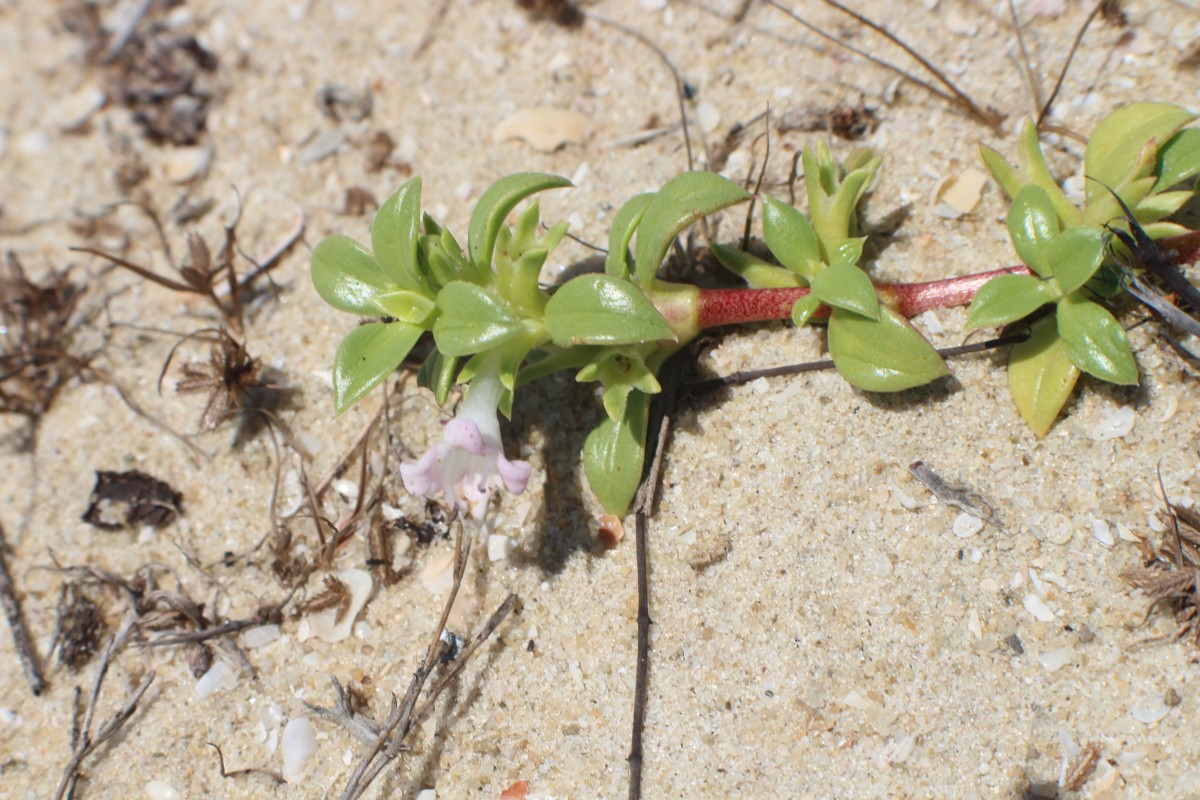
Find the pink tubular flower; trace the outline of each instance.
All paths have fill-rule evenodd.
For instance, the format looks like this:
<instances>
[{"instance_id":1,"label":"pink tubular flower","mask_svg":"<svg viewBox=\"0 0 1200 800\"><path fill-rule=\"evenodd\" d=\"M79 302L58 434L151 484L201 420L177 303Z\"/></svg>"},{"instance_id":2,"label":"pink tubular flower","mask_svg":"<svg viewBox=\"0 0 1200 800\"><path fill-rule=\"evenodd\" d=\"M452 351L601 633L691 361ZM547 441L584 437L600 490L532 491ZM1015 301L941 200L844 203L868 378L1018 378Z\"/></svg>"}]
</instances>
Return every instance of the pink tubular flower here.
<instances>
[{"instance_id":1,"label":"pink tubular flower","mask_svg":"<svg viewBox=\"0 0 1200 800\"><path fill-rule=\"evenodd\" d=\"M404 461L399 468L406 490L414 494L432 497L440 493L455 509L468 511L475 520L483 521L492 491L500 485L513 494L522 494L528 483L532 469L526 461L510 461L505 458L501 443L497 408L504 390L500 379L498 358L488 358L472 380L458 415L445 426L442 439L417 460Z\"/></svg>"}]
</instances>

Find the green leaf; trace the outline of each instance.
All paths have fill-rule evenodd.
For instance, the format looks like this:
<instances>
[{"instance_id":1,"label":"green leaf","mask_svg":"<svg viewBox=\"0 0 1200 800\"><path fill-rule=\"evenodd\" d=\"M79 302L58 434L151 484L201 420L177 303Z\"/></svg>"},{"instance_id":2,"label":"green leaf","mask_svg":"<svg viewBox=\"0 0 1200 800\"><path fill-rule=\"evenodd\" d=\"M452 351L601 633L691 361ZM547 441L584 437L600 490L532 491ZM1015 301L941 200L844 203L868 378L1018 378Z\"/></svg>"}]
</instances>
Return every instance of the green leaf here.
<instances>
[{"instance_id":1,"label":"green leaf","mask_svg":"<svg viewBox=\"0 0 1200 800\"><path fill-rule=\"evenodd\" d=\"M359 400L388 377L405 358L423 332L421 328L400 323L369 323L356 328L342 341L335 355L333 373L336 413L340 414Z\"/></svg>"},{"instance_id":2,"label":"green leaf","mask_svg":"<svg viewBox=\"0 0 1200 800\"><path fill-rule=\"evenodd\" d=\"M991 280L978 291L972 301L968 312L967 331L1000 326L1022 319L1046 304L1055 301L1061 296L1052 283L1026 275L1001 275Z\"/></svg>"},{"instance_id":3,"label":"green leaf","mask_svg":"<svg viewBox=\"0 0 1200 800\"><path fill-rule=\"evenodd\" d=\"M739 276L752 288L792 288L806 285L806 281L799 275L787 269L773 265L749 253L733 248L714 243L709 248L722 265Z\"/></svg>"},{"instance_id":4,"label":"green leaf","mask_svg":"<svg viewBox=\"0 0 1200 800\"><path fill-rule=\"evenodd\" d=\"M1103 261L1106 241L1104 232L1100 228L1079 226L1067 230L1054 237L1046 248L1045 254L1062 295L1068 295L1080 288L1093 276Z\"/></svg>"},{"instance_id":5,"label":"green leaf","mask_svg":"<svg viewBox=\"0 0 1200 800\"><path fill-rule=\"evenodd\" d=\"M508 214L520 201L536 193L550 189L568 187L573 185L567 178L539 173L517 173L500 179L490 186L481 197L473 211L468 230L468 247L471 262L480 272L490 272L496 237Z\"/></svg>"},{"instance_id":6,"label":"green leaf","mask_svg":"<svg viewBox=\"0 0 1200 800\"><path fill-rule=\"evenodd\" d=\"M831 253L830 266L843 266L856 267L861 259L867 237L855 237L843 240Z\"/></svg>"},{"instance_id":7,"label":"green leaf","mask_svg":"<svg viewBox=\"0 0 1200 800\"><path fill-rule=\"evenodd\" d=\"M1151 195L1143 199L1132 209L1135 217L1140 224L1145 225L1162 220L1174 214L1194 197L1196 193L1190 190L1179 190L1177 191L1167 191Z\"/></svg>"},{"instance_id":8,"label":"green leaf","mask_svg":"<svg viewBox=\"0 0 1200 800\"><path fill-rule=\"evenodd\" d=\"M1052 273L1046 254L1046 248L1059 231L1059 222L1050 197L1041 187L1031 184L1020 189L1009 210L1007 217L1007 225L1015 250L1023 262L1042 277L1050 277Z\"/></svg>"},{"instance_id":9,"label":"green leaf","mask_svg":"<svg viewBox=\"0 0 1200 800\"><path fill-rule=\"evenodd\" d=\"M562 347L584 344L613 345L677 339L673 331L655 307L637 287L625 280L608 275L592 274L577 277L565 284L552 296L545 309L544 326L553 343Z\"/></svg>"},{"instance_id":10,"label":"green leaf","mask_svg":"<svg viewBox=\"0 0 1200 800\"><path fill-rule=\"evenodd\" d=\"M1195 119L1195 115L1180 106L1158 102L1147 102L1127 105L1108 115L1098 123L1088 141L1084 160L1085 174L1094 180L1089 182L1086 189L1087 205L1091 204L1098 195L1107 191L1101 183L1119 191L1137 165L1144 146L1152 140L1162 146L1177 131Z\"/></svg>"},{"instance_id":11,"label":"green leaf","mask_svg":"<svg viewBox=\"0 0 1200 800\"><path fill-rule=\"evenodd\" d=\"M621 516L627 511L636 493L641 480L646 447L647 413L649 398L645 393L634 391L627 397L623 416L616 422L606 416L586 439L583 453L585 472L589 485L606 511Z\"/></svg>"},{"instance_id":12,"label":"green leaf","mask_svg":"<svg viewBox=\"0 0 1200 800\"><path fill-rule=\"evenodd\" d=\"M474 284L456 280L444 287L438 295L438 307L441 313L433 325L434 338L438 349L445 355L464 356L494 347L520 335L523 329L521 321L499 300L488 291Z\"/></svg>"},{"instance_id":13,"label":"green leaf","mask_svg":"<svg viewBox=\"0 0 1200 800\"><path fill-rule=\"evenodd\" d=\"M1015 345L1010 352L1008 375L1010 393L1021 416L1029 427L1040 437L1047 433L1070 396L1080 373L1068 355L1066 348L1059 336L1053 318L1044 318L1031 326L1031 337L1026 341Z\"/></svg>"},{"instance_id":14,"label":"green leaf","mask_svg":"<svg viewBox=\"0 0 1200 800\"><path fill-rule=\"evenodd\" d=\"M764 239L771 252L782 265L807 280L811 280L815 272L814 265L821 262L821 254L816 234L809 220L795 207L764 194L763 199L763 223Z\"/></svg>"},{"instance_id":15,"label":"green leaf","mask_svg":"<svg viewBox=\"0 0 1200 800\"><path fill-rule=\"evenodd\" d=\"M417 377L418 385L432 391L438 405L444 405L453 386L459 360L458 357L446 356L434 347L420 369Z\"/></svg>"},{"instance_id":16,"label":"green leaf","mask_svg":"<svg viewBox=\"0 0 1200 800\"><path fill-rule=\"evenodd\" d=\"M839 309L833 309L828 328L828 348L838 370L852 385L868 391L885 392L900 391L928 383L947 374L948 370L940 355L908 322L890 308L882 307L879 320L875 320Z\"/></svg>"},{"instance_id":17,"label":"green leaf","mask_svg":"<svg viewBox=\"0 0 1200 800\"><path fill-rule=\"evenodd\" d=\"M980 155L987 169L1011 200L1015 199L1024 185L1024 181L1018 173L998 151L986 145L980 144Z\"/></svg>"},{"instance_id":18,"label":"green leaf","mask_svg":"<svg viewBox=\"0 0 1200 800\"><path fill-rule=\"evenodd\" d=\"M614 218L610 232L605 267L606 274L623 278L629 276L630 270L628 249L634 234L653 198L655 193L642 193L628 200L618 211Z\"/></svg>"},{"instance_id":19,"label":"green leaf","mask_svg":"<svg viewBox=\"0 0 1200 800\"><path fill-rule=\"evenodd\" d=\"M705 171L695 171L682 174L668 182L651 200L643 215L638 229L635 263L638 282L643 286L652 286L656 278L657 271L664 259L676 235L692 223L719 210L749 199L750 195L739 185L717 174Z\"/></svg>"},{"instance_id":20,"label":"green leaf","mask_svg":"<svg viewBox=\"0 0 1200 800\"><path fill-rule=\"evenodd\" d=\"M791 310L791 317L794 324L798 328L807 323L812 316L820 308L820 301L814 294L809 294L796 301Z\"/></svg>"},{"instance_id":21,"label":"green leaf","mask_svg":"<svg viewBox=\"0 0 1200 800\"><path fill-rule=\"evenodd\" d=\"M375 216L371 230L372 246L378 263L389 280L402 289L428 295L430 291L419 269L417 254L419 237L418 228L420 215L421 178L415 177L406 183L381 206Z\"/></svg>"},{"instance_id":22,"label":"green leaf","mask_svg":"<svg viewBox=\"0 0 1200 800\"><path fill-rule=\"evenodd\" d=\"M1071 360L1079 369L1102 380L1122 385L1137 385L1138 372L1127 335L1120 324L1107 309L1092 301L1074 295L1059 302L1057 312L1057 330Z\"/></svg>"},{"instance_id":23,"label":"green leaf","mask_svg":"<svg viewBox=\"0 0 1200 800\"><path fill-rule=\"evenodd\" d=\"M1186 129L1178 132L1159 149L1155 173L1158 179L1153 190L1154 193L1162 192L1178 184L1191 180L1200 174L1200 129Z\"/></svg>"},{"instance_id":24,"label":"green leaf","mask_svg":"<svg viewBox=\"0 0 1200 800\"><path fill-rule=\"evenodd\" d=\"M377 301L379 295L387 291L386 279L373 254L362 245L346 236L336 235L325 238L314 248L311 267L314 286L326 303L340 310L365 316L379 316L382 312Z\"/></svg>"},{"instance_id":25,"label":"green leaf","mask_svg":"<svg viewBox=\"0 0 1200 800\"><path fill-rule=\"evenodd\" d=\"M823 270L815 276L812 282L812 293L822 302L830 306L844 309L877 321L880 315L880 307L874 287L865 273L856 267L838 264Z\"/></svg>"},{"instance_id":26,"label":"green leaf","mask_svg":"<svg viewBox=\"0 0 1200 800\"><path fill-rule=\"evenodd\" d=\"M1041 187L1048 195L1059 219L1063 223L1063 227L1071 227L1080 223L1082 213L1069 200L1050 172L1041 149L1037 127L1032 119L1026 119L1018 138L1018 149L1024 181Z\"/></svg>"},{"instance_id":27,"label":"green leaf","mask_svg":"<svg viewBox=\"0 0 1200 800\"><path fill-rule=\"evenodd\" d=\"M384 315L395 319L400 322L419 326L424 328L426 322L436 307L435 301L420 293L409 291L400 290L379 295L376 300Z\"/></svg>"}]
</instances>

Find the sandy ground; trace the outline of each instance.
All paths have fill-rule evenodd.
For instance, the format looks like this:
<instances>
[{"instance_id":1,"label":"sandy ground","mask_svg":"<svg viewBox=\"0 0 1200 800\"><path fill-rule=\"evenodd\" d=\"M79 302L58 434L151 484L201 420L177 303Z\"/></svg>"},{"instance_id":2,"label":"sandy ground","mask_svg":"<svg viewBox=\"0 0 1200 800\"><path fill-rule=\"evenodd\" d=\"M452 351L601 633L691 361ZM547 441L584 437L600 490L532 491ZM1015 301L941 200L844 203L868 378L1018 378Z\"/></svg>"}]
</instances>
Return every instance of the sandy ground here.
<instances>
[{"instance_id":1,"label":"sandy ground","mask_svg":"<svg viewBox=\"0 0 1200 800\"><path fill-rule=\"evenodd\" d=\"M1200 797L1200 678L1186 646L1129 650L1143 635L1168 631L1169 619L1135 631L1146 605L1117 575L1139 559L1132 543L1102 544L1094 527L1156 537L1156 465L1172 498L1189 504L1198 492L1195 381L1145 326L1133 332L1143 383L1132 391L1083 380L1064 419L1042 440L1025 429L1007 398L1002 356L956 360L953 379L894 397L865 396L831 373L755 382L688 409L677 422L652 531L653 669L646 735L645 797L1009 797L1058 779L1064 738L1100 745L1101 765L1079 797ZM85 308L108 307L80 338L91 344L111 320L111 339L97 362L151 414L181 431L195 431L205 399L173 392L178 362L159 395L156 376L177 336L213 323L210 310L66 247L104 247L167 272L146 216L112 202L133 197L162 212L176 255L190 229L215 242L240 193L239 242L249 255L267 254L305 214L308 232L273 273L282 291L248 322L246 343L297 396L282 417L310 451L307 474L324 476L380 404L378 395L334 420L327 365L353 320L321 303L308 282L308 248L331 232L366 238L370 217L342 214L345 191L357 185L384 199L411 171L424 177L426 208L459 232L482 189L508 171L539 170L573 177L578 188L543 197L545 219L570 218L579 237L601 243L616 206L687 168L677 133L635 147L610 144L677 115L671 76L645 45L592 21L575 31L532 21L510 2L453 2L420 55L427 3L187 3L165 18L218 56L203 148L213 155L207 172L185 183L195 152L147 140L128 108L92 105L107 80L56 4L0 3L2 242L35 274L69 265L88 291ZM524 607L499 629L373 796L492 797L522 779L534 798L624 797L634 668L635 569L632 536L610 553L594 546L587 524L599 508L582 487L577 452L598 405L566 376L531 387L517 400L509 448L534 464L534 490L503 502L496 530L518 538L510 558L489 564L480 541L468 576L469 604L452 627L470 634L510 590ZM1017 69L1005 2L861 3L1008 120L994 132L922 90L830 47L773 8L756 7L740 25L728 21L737 4L607 0L590 9L645 33L669 55L697 93L692 105L710 145L769 105L775 114L866 101L881 123L865 141L886 155L866 222L909 210L874 262L880 277L918 280L1010 264L1000 191L990 184L974 214L950 221L931 212L937 183L976 164L980 140L1011 154L1017 121L1032 105ZM245 554L266 535L277 455L267 434L233 448L232 424L193 439L203 458L129 410L103 381L71 383L41 422L35 456L17 452L21 423L8 419L0 459L0 513L12 550L10 561L40 653L48 646L63 576L46 565L90 565L127 577L148 561L173 569L159 578L231 620L284 597L265 550L224 566L224 553ZM361 688L379 716L419 662L441 605L418 576L451 548L442 540L410 551L414 575L376 593L344 642L299 641L300 622L288 616L277 641L247 652L234 686L200 699L183 648L126 649L114 660L97 713L110 715L151 669L158 676L126 731L87 761L77 797L322 797L339 793L363 746L330 723L314 718L318 747L303 781L276 788L261 774L222 780L210 741L222 747L228 767L281 768L278 738L285 722L331 702L330 675ZM1057 106L1058 123L1083 132L1119 105L1143 98L1200 105L1200 79L1175 63L1200 30L1200 16L1182 2L1132 2L1128 30L1098 24L1085 39ZM30 697L7 634L0 640L0 795L15 798L50 796L68 756L74 686L91 687L95 659L75 674L53 663L43 697ZM80 521L97 471L135 468L167 481L184 495L184 516L167 528L105 532ZM726 335L702 359L713 372L807 360L821 354L820 335L773 325ZM586 139L548 154L492 134L514 110L540 105L575 110L590 120ZM962 539L951 532L958 510L934 503L907 470L916 459L985 495L1005 522ZM1040 82L1048 88L1087 9L1069 0L1061 17L1030 17L1056 4L1034 0L1021 8ZM437 409L407 381L391 427L396 449L419 453L437 431ZM370 117L336 120L321 112L316 92L334 82L374 95ZM892 59L900 57L818 2L803 3L806 18ZM775 132L768 176L782 181L793 153L818 134ZM1138 415L1128 436L1097 442L1094 427L1124 405ZM180 228L167 213L182 195L218 204L200 221ZM390 166L368 171L368 142L380 130L397 143ZM747 137L725 164L739 180L763 150ZM937 345L960 343L965 313L941 312ZM113 627L125 605L115 591L88 589ZM363 567L366 547L358 538L340 550L336 567ZM1060 175L1078 170L1077 144L1053 152ZM1150 725L1133 716L1168 695L1174 705ZM123 188L117 169L140 160L149 174ZM331 491L323 514L340 519L354 504ZM302 554L316 548L310 522L293 523ZM555 255L566 266L590 255L570 242ZM204 346L186 344L177 361L204 359ZM1049 622L1027 611L1031 595L1043 599ZM147 795L149 781L166 782L179 793ZM283 473L299 474L301 458L285 454ZM742 222L731 215L720 229L728 239ZM420 504L398 497L403 512L423 514Z\"/></svg>"}]
</instances>

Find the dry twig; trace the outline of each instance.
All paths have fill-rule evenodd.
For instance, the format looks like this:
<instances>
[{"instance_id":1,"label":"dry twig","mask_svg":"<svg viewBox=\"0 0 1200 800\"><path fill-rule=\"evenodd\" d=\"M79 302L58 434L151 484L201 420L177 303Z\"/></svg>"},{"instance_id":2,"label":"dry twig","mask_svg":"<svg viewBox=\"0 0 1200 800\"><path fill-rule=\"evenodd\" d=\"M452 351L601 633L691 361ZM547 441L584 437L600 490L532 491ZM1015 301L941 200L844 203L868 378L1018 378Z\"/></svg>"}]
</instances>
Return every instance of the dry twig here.
<instances>
[{"instance_id":1,"label":"dry twig","mask_svg":"<svg viewBox=\"0 0 1200 800\"><path fill-rule=\"evenodd\" d=\"M157 675L153 670L146 675L122 708L110 718L93 734L92 725L100 692L115 651L124 644L133 628L134 618L130 614L119 631L110 638L101 659L81 724L77 724L72 733L72 751L53 798L57 800L72 796L83 761L98 748L117 734L135 713L141 699Z\"/></svg>"},{"instance_id":2,"label":"dry twig","mask_svg":"<svg viewBox=\"0 0 1200 800\"><path fill-rule=\"evenodd\" d=\"M0 603L3 607L14 643L17 656L31 691L36 696L40 695L45 685L18 599L13 581L8 568L7 557L8 546L2 524L0 527Z\"/></svg>"}]
</instances>

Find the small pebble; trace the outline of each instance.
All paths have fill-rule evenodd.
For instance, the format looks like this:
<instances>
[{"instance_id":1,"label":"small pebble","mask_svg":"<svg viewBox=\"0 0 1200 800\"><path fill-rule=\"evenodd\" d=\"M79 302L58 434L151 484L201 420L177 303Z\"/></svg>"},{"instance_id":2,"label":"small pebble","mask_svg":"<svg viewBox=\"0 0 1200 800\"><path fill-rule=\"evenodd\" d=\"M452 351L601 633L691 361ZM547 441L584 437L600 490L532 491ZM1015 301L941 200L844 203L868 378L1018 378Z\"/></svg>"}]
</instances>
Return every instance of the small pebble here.
<instances>
[{"instance_id":1,"label":"small pebble","mask_svg":"<svg viewBox=\"0 0 1200 800\"><path fill-rule=\"evenodd\" d=\"M165 179L169 182L175 184L185 184L201 177L206 173L212 162L213 154L212 147L202 145L190 147L182 147L174 149L165 160L162 171Z\"/></svg>"},{"instance_id":2,"label":"small pebble","mask_svg":"<svg viewBox=\"0 0 1200 800\"><path fill-rule=\"evenodd\" d=\"M106 101L106 95L103 90L93 87L89 87L76 92L58 101L50 111L49 116L56 128L65 132L73 131L83 127L96 112L103 107Z\"/></svg>"},{"instance_id":3,"label":"small pebble","mask_svg":"<svg viewBox=\"0 0 1200 800\"><path fill-rule=\"evenodd\" d=\"M514 542L512 538L506 535L500 534L490 534L487 540L487 551L489 561L494 562L500 561L508 558L514 547Z\"/></svg>"},{"instance_id":4,"label":"small pebble","mask_svg":"<svg viewBox=\"0 0 1200 800\"><path fill-rule=\"evenodd\" d=\"M248 649L257 649L268 645L278 640L281 634L279 624L269 624L247 629L241 634L242 646Z\"/></svg>"},{"instance_id":5,"label":"small pebble","mask_svg":"<svg viewBox=\"0 0 1200 800\"><path fill-rule=\"evenodd\" d=\"M1105 415L1097 422L1092 425L1089 430L1089 437L1096 441L1105 441L1118 438L1123 438L1131 432L1134 426L1136 414L1132 407L1126 405Z\"/></svg>"},{"instance_id":6,"label":"small pebble","mask_svg":"<svg viewBox=\"0 0 1200 800\"><path fill-rule=\"evenodd\" d=\"M718 126L720 122L720 112L712 102L704 101L697 106L696 113L696 121L702 132L706 134L711 134Z\"/></svg>"},{"instance_id":7,"label":"small pebble","mask_svg":"<svg viewBox=\"0 0 1200 800\"><path fill-rule=\"evenodd\" d=\"M1033 616L1040 621L1045 622L1052 622L1055 618L1055 614L1037 594L1027 594L1024 600L1024 608Z\"/></svg>"},{"instance_id":8,"label":"small pebble","mask_svg":"<svg viewBox=\"0 0 1200 800\"><path fill-rule=\"evenodd\" d=\"M1073 651L1070 646L1065 646L1041 653L1038 657L1039 664L1048 672L1054 672L1066 665L1072 660Z\"/></svg>"},{"instance_id":9,"label":"small pebble","mask_svg":"<svg viewBox=\"0 0 1200 800\"><path fill-rule=\"evenodd\" d=\"M157 780L152 780L145 784L144 789L145 794L148 800L182 800L183 795L171 785L165 781Z\"/></svg>"},{"instance_id":10,"label":"small pebble","mask_svg":"<svg viewBox=\"0 0 1200 800\"><path fill-rule=\"evenodd\" d=\"M222 659L217 659L206 673L197 681L195 689L198 698L204 699L219 691L231 689L237 685L237 672L228 662Z\"/></svg>"},{"instance_id":11,"label":"small pebble","mask_svg":"<svg viewBox=\"0 0 1200 800\"><path fill-rule=\"evenodd\" d=\"M1093 534L1096 540L1106 547L1110 547L1114 546L1115 542L1111 527L1105 522L1098 520L1093 520L1092 523Z\"/></svg>"},{"instance_id":12,"label":"small pebble","mask_svg":"<svg viewBox=\"0 0 1200 800\"><path fill-rule=\"evenodd\" d=\"M984 526L984 522L978 517L963 511L955 518L952 528L953 534L959 538L968 538L980 532Z\"/></svg>"},{"instance_id":13,"label":"small pebble","mask_svg":"<svg viewBox=\"0 0 1200 800\"><path fill-rule=\"evenodd\" d=\"M1161 720L1169 713L1170 708L1165 701L1162 694L1146 695L1134 703L1130 712L1136 721L1146 724L1152 724Z\"/></svg>"},{"instance_id":14,"label":"small pebble","mask_svg":"<svg viewBox=\"0 0 1200 800\"><path fill-rule=\"evenodd\" d=\"M312 724L305 715L289 721L283 733L281 750L283 759L282 775L288 783L296 783L303 779L308 762L317 750L316 736Z\"/></svg>"}]
</instances>

